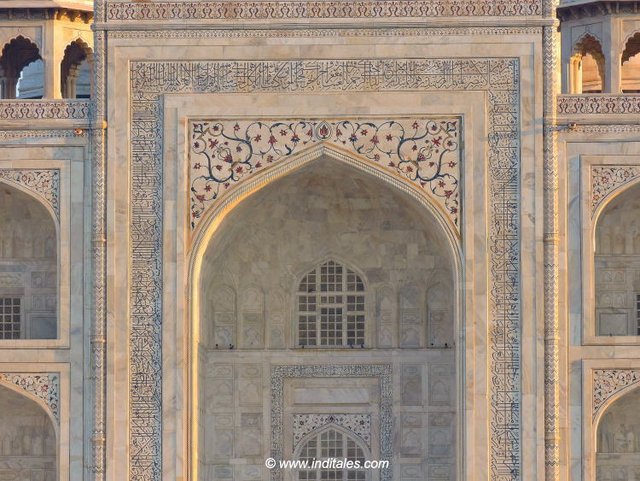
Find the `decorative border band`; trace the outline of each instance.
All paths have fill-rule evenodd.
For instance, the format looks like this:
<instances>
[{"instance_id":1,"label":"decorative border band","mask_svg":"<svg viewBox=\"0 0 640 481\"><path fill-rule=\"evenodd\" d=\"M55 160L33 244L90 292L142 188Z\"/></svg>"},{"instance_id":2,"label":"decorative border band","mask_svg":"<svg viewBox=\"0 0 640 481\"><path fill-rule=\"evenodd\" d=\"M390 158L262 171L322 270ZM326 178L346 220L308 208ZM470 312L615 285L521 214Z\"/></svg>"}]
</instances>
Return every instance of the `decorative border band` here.
<instances>
[{"instance_id":1,"label":"decorative border band","mask_svg":"<svg viewBox=\"0 0 640 481\"><path fill-rule=\"evenodd\" d=\"M2 382L16 386L30 394L42 400L49 409L59 424L59 374L55 373L0 373L0 383Z\"/></svg>"},{"instance_id":2,"label":"decorative border band","mask_svg":"<svg viewBox=\"0 0 640 481\"><path fill-rule=\"evenodd\" d=\"M0 103L0 121L9 120L82 120L86 121L90 120L90 115L92 102L87 100L2 100Z\"/></svg>"},{"instance_id":3,"label":"decorative border band","mask_svg":"<svg viewBox=\"0 0 640 481\"><path fill-rule=\"evenodd\" d=\"M488 197L494 200L490 205L488 250L490 269L490 303L489 332L490 374L490 472L492 477L504 481L518 480L521 476L521 466L520 239L520 67L518 58L467 58L445 59L405 58L268 61L135 61L130 64L131 131L131 204L130 227L131 242L130 339L130 481L161 480L162 398L162 234L163 230L162 99L165 94L206 93L309 92L380 92L399 91L429 94L440 91L485 91L487 99L488 155ZM135 7L159 5L144 3Z\"/></svg>"},{"instance_id":4,"label":"decorative border band","mask_svg":"<svg viewBox=\"0 0 640 481\"><path fill-rule=\"evenodd\" d=\"M640 96L634 95L560 95L557 99L557 111L558 115L599 115L630 114L635 115L640 114Z\"/></svg>"},{"instance_id":5,"label":"decorative border band","mask_svg":"<svg viewBox=\"0 0 640 481\"><path fill-rule=\"evenodd\" d=\"M112 1L107 3L107 20L112 21L138 21L215 20L267 20L350 19L361 18L380 19L493 16L538 16L542 14L541 0L524 0L516 2L509 0L329 0L320 1L273 0L265 1L230 2L226 1L160 1L149 3Z\"/></svg>"}]
</instances>

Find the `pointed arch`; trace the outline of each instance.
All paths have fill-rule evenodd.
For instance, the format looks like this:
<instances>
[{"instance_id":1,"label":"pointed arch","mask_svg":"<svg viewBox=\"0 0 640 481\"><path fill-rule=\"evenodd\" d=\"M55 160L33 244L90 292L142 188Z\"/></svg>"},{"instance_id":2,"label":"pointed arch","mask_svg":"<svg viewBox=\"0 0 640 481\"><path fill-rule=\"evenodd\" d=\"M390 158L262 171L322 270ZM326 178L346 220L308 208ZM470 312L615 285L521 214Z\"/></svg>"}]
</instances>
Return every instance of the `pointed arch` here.
<instances>
[{"instance_id":1,"label":"pointed arch","mask_svg":"<svg viewBox=\"0 0 640 481\"><path fill-rule=\"evenodd\" d=\"M592 441L595 463L595 471L600 479L602 473L613 468L619 471L625 471L635 468L637 456L640 452L640 416L637 407L640 396L639 383L634 383L614 394L601 408L593 423Z\"/></svg>"},{"instance_id":2,"label":"pointed arch","mask_svg":"<svg viewBox=\"0 0 640 481\"><path fill-rule=\"evenodd\" d=\"M39 406L47 415L51 422L57 437L59 434L59 427L58 420L55 413L51 409L51 408L44 400L25 389L15 384L0 376L0 387L8 389L33 402Z\"/></svg>"},{"instance_id":3,"label":"pointed arch","mask_svg":"<svg viewBox=\"0 0 640 481\"><path fill-rule=\"evenodd\" d=\"M574 43L573 52L571 59L571 79L572 93L593 93L602 92L605 84L605 58L600 40L596 36L591 33L585 33Z\"/></svg>"},{"instance_id":4,"label":"pointed arch","mask_svg":"<svg viewBox=\"0 0 640 481\"><path fill-rule=\"evenodd\" d=\"M42 60L37 44L27 37L19 35L8 42L4 45L0 54L0 67L1 75L0 80L1 94L1 98L6 99L12 99L17 97L17 84L25 67L39 60ZM44 86L44 77L39 81ZM38 83L38 79L34 80Z\"/></svg>"},{"instance_id":5,"label":"pointed arch","mask_svg":"<svg viewBox=\"0 0 640 481\"><path fill-rule=\"evenodd\" d=\"M33 480L42 476L48 479L58 479L60 468L59 439L58 425L47 406L43 405L42 401L19 387L0 381L0 418L2 425L0 432L0 441L3 452L3 472L12 479ZM35 471L39 476L32 477Z\"/></svg>"},{"instance_id":6,"label":"pointed arch","mask_svg":"<svg viewBox=\"0 0 640 481\"><path fill-rule=\"evenodd\" d=\"M50 200L48 199L42 194L34 189L29 188L19 182L16 182L0 175L0 186L4 185L17 190L23 193L31 198L45 209L46 209L55 225L56 225L56 231L58 234L59 224L58 214L56 211Z\"/></svg>"},{"instance_id":7,"label":"pointed arch","mask_svg":"<svg viewBox=\"0 0 640 481\"><path fill-rule=\"evenodd\" d=\"M593 223L593 229L592 236L595 235L595 230L602 214L613 200L614 200L619 196L640 183L640 176L637 176L625 183L619 185L615 188L607 193L604 199L600 200L592 215Z\"/></svg>"},{"instance_id":8,"label":"pointed arch","mask_svg":"<svg viewBox=\"0 0 640 481\"><path fill-rule=\"evenodd\" d=\"M370 449L364 439L356 433L332 421L327 423L314 429L302 437L294 447L294 456L298 458L302 446L306 444L309 440L329 430L334 430L343 434L353 439L363 450L366 457L370 459Z\"/></svg>"},{"instance_id":9,"label":"pointed arch","mask_svg":"<svg viewBox=\"0 0 640 481\"><path fill-rule=\"evenodd\" d=\"M0 232L0 258L4 271L10 274L20 272L14 278L0 289L0 302L3 308L0 318L0 339L9 340L34 339L57 339L59 335L59 290L60 266L59 224L50 204L40 194L18 183L0 177L0 196L1 200L0 221L4 228Z\"/></svg>"},{"instance_id":10,"label":"pointed arch","mask_svg":"<svg viewBox=\"0 0 640 481\"><path fill-rule=\"evenodd\" d=\"M314 430L308 434L299 442L294 451L294 458L302 460L315 461L329 458L340 459L347 459L364 463L364 461L371 458L370 451L365 442L355 433L335 423L329 423ZM341 480L353 479L348 475L355 475L357 479L370 479L370 473L364 470L363 463L360 468L350 469L345 467L339 468L313 468L306 470L300 469L296 472L318 473L324 471L342 472Z\"/></svg>"},{"instance_id":11,"label":"pointed arch","mask_svg":"<svg viewBox=\"0 0 640 481\"><path fill-rule=\"evenodd\" d=\"M234 189L224 193L208 211L194 233L189 249L188 274L189 283L187 295L191 305L190 312L191 337L193 343L199 341L199 309L194 306L199 306L199 282L204 254L211 240L224 219L231 212L246 199L279 179L283 178L324 157L340 162L385 182L392 188L408 195L427 211L443 234L448 250L451 254L452 268L455 273L461 273L462 260L461 243L455 228L440 207L422 190L407 180L376 165L357 158L325 144L321 144L302 153L282 161L271 168L260 171L256 175L241 183ZM456 284L461 280L456 279Z\"/></svg>"},{"instance_id":12,"label":"pointed arch","mask_svg":"<svg viewBox=\"0 0 640 481\"><path fill-rule=\"evenodd\" d=\"M345 168L335 175L343 176L346 171L355 172L361 181L369 177L377 181L376 188L386 187L398 197L404 196L408 205L415 207L416 215L424 216L425 224L442 245L437 252L446 257L451 270L453 293L451 297L456 323L461 317L462 255L460 238L450 220L429 194L405 178L370 162L347 154L338 148L324 144L319 144L299 154L284 159L260 171L236 184L233 189L223 192L208 210L195 230L190 244L186 250L188 254L187 267L187 311L185 315L187 330L187 359L185 363L187 374L187 402L189 413L188 435L190 442L190 471L194 479L198 479L200 448L203 442L199 421L199 401L204 381L198 355L202 352L201 333L201 295L200 283L208 264L204 260L208 249L218 235L226 235L222 224L236 209L240 209L244 202L281 180L285 181L288 176L305 172L308 167L315 173L322 172L316 162L326 162L329 166ZM296 287L296 275L302 271L287 271L286 280L279 281ZM334 257L329 253L323 251L318 256ZM251 240L242 238L248 244Z\"/></svg>"},{"instance_id":13,"label":"pointed arch","mask_svg":"<svg viewBox=\"0 0 640 481\"><path fill-rule=\"evenodd\" d=\"M624 93L636 93L640 92L640 54L640 31L635 31L628 35L624 42L624 47L621 58L621 91Z\"/></svg>"},{"instance_id":14,"label":"pointed arch","mask_svg":"<svg viewBox=\"0 0 640 481\"><path fill-rule=\"evenodd\" d=\"M636 179L621 186L609 194L601 204L594 218L591 237L593 252L588 254L593 256L594 276L593 289L595 329L598 336L640 336L640 291L634 281L635 272L640 268L640 199L640 179Z\"/></svg>"},{"instance_id":15,"label":"pointed arch","mask_svg":"<svg viewBox=\"0 0 640 481\"><path fill-rule=\"evenodd\" d=\"M92 87L92 77L91 70L93 63L93 52L90 46L80 37L68 44L65 49L63 58L60 67L62 73L60 74L62 98L82 98L91 97ZM86 91L88 85L88 94Z\"/></svg>"}]
</instances>

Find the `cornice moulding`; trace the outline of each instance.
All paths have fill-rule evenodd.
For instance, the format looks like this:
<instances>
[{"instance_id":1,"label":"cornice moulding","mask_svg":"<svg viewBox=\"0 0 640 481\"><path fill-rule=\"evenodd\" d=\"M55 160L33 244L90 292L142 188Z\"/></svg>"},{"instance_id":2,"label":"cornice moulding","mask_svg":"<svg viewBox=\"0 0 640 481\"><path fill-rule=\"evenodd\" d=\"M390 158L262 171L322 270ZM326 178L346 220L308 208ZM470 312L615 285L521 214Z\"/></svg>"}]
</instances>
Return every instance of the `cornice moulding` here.
<instances>
[{"instance_id":1,"label":"cornice moulding","mask_svg":"<svg viewBox=\"0 0 640 481\"><path fill-rule=\"evenodd\" d=\"M347 21L338 19L313 19L313 28L341 29L368 28L384 29L389 28L435 28L496 27L542 27L555 25L555 19L523 17L471 17L467 18L451 17L432 18L422 17L420 18L410 18L402 21L382 19L354 18ZM239 20L202 19L187 23L177 23L164 20L158 21L152 20L134 24L127 21L114 21L95 23L91 27L97 31L153 31L176 30L243 30L262 29L267 30L290 29L309 29L309 22L292 19L260 20L251 21Z\"/></svg>"}]
</instances>

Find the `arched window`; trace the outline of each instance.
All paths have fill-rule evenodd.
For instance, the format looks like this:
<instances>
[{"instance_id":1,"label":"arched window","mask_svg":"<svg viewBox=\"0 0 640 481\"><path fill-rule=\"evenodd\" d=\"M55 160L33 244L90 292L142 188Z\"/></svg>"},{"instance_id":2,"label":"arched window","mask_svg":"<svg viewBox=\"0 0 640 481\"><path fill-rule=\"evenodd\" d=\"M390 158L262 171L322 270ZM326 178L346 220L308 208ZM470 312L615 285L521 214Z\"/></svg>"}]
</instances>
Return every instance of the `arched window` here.
<instances>
[{"instance_id":1,"label":"arched window","mask_svg":"<svg viewBox=\"0 0 640 481\"><path fill-rule=\"evenodd\" d=\"M320 432L306 441L299 449L297 458L302 461L307 461L307 469L298 470L297 481L355 481L367 479L366 472L363 468L365 460L365 452L362 446L355 438L337 429L330 428ZM321 462L330 458L337 460L346 460L353 463L342 466L326 464L323 468ZM359 468L354 467L357 461Z\"/></svg>"},{"instance_id":2,"label":"arched window","mask_svg":"<svg viewBox=\"0 0 640 481\"><path fill-rule=\"evenodd\" d=\"M365 341L365 305L364 284L361 278L353 271L333 260L329 260L319 265L304 276L299 285L297 296L298 346L334 346L363 345Z\"/></svg>"},{"instance_id":3,"label":"arched window","mask_svg":"<svg viewBox=\"0 0 640 481\"><path fill-rule=\"evenodd\" d=\"M67 45L61 65L61 90L63 98L90 98L91 90L91 64L93 60L93 55L89 45L79 39Z\"/></svg>"},{"instance_id":4,"label":"arched window","mask_svg":"<svg viewBox=\"0 0 640 481\"><path fill-rule=\"evenodd\" d=\"M629 39L626 44L621 59L622 64L621 69L621 78L622 84L621 88L623 93L636 93L640 92L640 32L638 32Z\"/></svg>"},{"instance_id":5,"label":"arched window","mask_svg":"<svg viewBox=\"0 0 640 481\"><path fill-rule=\"evenodd\" d=\"M2 99L25 98L41 98L43 94L44 72L38 47L26 37L18 36L5 45L0 56L0 83L1 95ZM36 63L32 68L27 68L31 63ZM20 85L18 88L18 80L20 80Z\"/></svg>"},{"instance_id":6,"label":"arched window","mask_svg":"<svg viewBox=\"0 0 640 481\"><path fill-rule=\"evenodd\" d=\"M594 37L590 35L586 35L574 46L574 54L571 58L571 92L576 94L583 93L598 93L603 91L604 81L604 56L600 42Z\"/></svg>"},{"instance_id":7,"label":"arched window","mask_svg":"<svg viewBox=\"0 0 640 481\"><path fill-rule=\"evenodd\" d=\"M57 233L53 218L43 205L29 195L9 185L2 183L0 189L0 339L57 339L57 303Z\"/></svg>"},{"instance_id":8,"label":"arched window","mask_svg":"<svg viewBox=\"0 0 640 481\"><path fill-rule=\"evenodd\" d=\"M598 220L595 235L595 307L597 335L608 336L640 335L640 286L637 281L640 277L640 185L635 185L615 197L603 210Z\"/></svg>"}]
</instances>

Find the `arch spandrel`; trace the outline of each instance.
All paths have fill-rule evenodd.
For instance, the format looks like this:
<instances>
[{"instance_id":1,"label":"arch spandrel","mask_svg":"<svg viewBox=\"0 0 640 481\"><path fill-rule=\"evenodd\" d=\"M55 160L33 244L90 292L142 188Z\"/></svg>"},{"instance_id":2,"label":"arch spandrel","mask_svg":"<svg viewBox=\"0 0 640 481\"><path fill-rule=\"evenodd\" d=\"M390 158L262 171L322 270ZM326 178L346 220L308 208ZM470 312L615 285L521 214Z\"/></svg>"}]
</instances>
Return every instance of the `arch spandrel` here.
<instances>
[{"instance_id":1,"label":"arch spandrel","mask_svg":"<svg viewBox=\"0 0 640 481\"><path fill-rule=\"evenodd\" d=\"M610 202L621 193L632 187L640 182L640 165L595 165L591 167L591 186L590 211L594 226L597 224L599 216Z\"/></svg>"},{"instance_id":2,"label":"arch spandrel","mask_svg":"<svg viewBox=\"0 0 640 481\"><path fill-rule=\"evenodd\" d=\"M419 118L412 117L388 120L374 119L340 120L289 120L241 121L235 120L219 121L199 120L190 122L189 175L190 199L190 224L192 231L197 231L198 227L225 195L261 171L267 171L287 160L309 155L313 149L322 146L328 150L341 153L365 163L375 170L394 176L414 186L439 211L455 234L459 237L461 160L460 147L460 119L456 117L441 118L437 117Z\"/></svg>"},{"instance_id":3,"label":"arch spandrel","mask_svg":"<svg viewBox=\"0 0 640 481\"><path fill-rule=\"evenodd\" d=\"M60 218L60 171L57 169L0 169L0 184L4 183L25 193L44 206L51 214L53 219L58 223Z\"/></svg>"}]
</instances>

